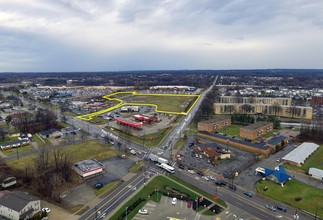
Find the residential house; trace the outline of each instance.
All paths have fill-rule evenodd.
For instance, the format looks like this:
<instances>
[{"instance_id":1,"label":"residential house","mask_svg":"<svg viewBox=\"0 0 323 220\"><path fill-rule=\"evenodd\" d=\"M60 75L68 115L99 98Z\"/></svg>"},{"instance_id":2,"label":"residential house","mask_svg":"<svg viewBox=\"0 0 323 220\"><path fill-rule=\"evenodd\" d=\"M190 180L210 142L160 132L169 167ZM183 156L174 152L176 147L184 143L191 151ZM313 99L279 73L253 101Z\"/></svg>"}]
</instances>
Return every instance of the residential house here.
<instances>
[{"instance_id":1,"label":"residential house","mask_svg":"<svg viewBox=\"0 0 323 220\"><path fill-rule=\"evenodd\" d=\"M39 199L29 194L29 193L17 191L10 191L4 190L6 191L0 191L0 217L2 216L4 218L15 220L26 219L30 219L38 213L41 212L41 204Z\"/></svg>"}]
</instances>

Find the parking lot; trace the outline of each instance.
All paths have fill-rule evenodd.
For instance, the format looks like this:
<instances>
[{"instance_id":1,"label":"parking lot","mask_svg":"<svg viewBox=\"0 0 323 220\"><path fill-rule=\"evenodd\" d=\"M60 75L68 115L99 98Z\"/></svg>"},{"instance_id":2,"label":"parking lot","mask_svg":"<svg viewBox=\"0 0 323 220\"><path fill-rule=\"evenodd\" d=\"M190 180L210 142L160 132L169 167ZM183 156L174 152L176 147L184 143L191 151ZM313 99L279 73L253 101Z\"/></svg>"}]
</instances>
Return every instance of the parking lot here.
<instances>
[{"instance_id":1,"label":"parking lot","mask_svg":"<svg viewBox=\"0 0 323 220\"><path fill-rule=\"evenodd\" d=\"M182 159L182 163L186 165L186 169L190 167L197 170L203 170L207 169L218 174L222 174L225 178L229 178L231 173L239 172L238 174L245 169L249 167L249 165L255 162L255 154L250 152L228 146L214 142L210 140L195 136L191 136L182 150L177 153L184 155ZM195 151L195 146L199 146L197 145L189 147L189 143L194 142L196 138L207 143L214 143L218 146L225 150L230 152L232 158L228 159L217 160L215 165L211 164L209 159L202 155L198 157L191 153Z\"/></svg>"},{"instance_id":2,"label":"parking lot","mask_svg":"<svg viewBox=\"0 0 323 220\"><path fill-rule=\"evenodd\" d=\"M248 219L252 219L251 215L236 207L230 205L227 209L218 214L214 216L210 216L202 215L200 212L198 213L191 208L188 209L187 202L178 199L175 205L171 204L172 198L164 196L163 195L159 203L154 202L150 201L142 208L147 210L149 215L144 215L138 214L132 219L137 220L153 220L176 219L209 220L218 219L223 219L232 220L241 219L239 220Z\"/></svg>"},{"instance_id":3,"label":"parking lot","mask_svg":"<svg viewBox=\"0 0 323 220\"><path fill-rule=\"evenodd\" d=\"M116 157L112 158L109 158L101 162L105 165L105 172L101 175L85 180L85 183L79 185L75 187L70 189L62 194L61 197L64 203L70 206L80 205L81 204L83 205L88 203L96 197L96 196L93 190L95 183L103 183L104 185L118 180L120 179L128 173L128 169L133 166L135 162L127 158ZM122 164L122 166L119 165Z\"/></svg>"}]
</instances>

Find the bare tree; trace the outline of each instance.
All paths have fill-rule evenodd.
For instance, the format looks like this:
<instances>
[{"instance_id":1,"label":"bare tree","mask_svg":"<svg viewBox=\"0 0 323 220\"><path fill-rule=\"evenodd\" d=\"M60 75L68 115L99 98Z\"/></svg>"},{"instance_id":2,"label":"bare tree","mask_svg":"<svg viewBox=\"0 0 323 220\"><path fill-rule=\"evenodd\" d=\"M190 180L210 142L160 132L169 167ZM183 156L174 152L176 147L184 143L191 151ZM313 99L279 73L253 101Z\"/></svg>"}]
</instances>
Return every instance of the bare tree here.
<instances>
[{"instance_id":1,"label":"bare tree","mask_svg":"<svg viewBox=\"0 0 323 220\"><path fill-rule=\"evenodd\" d=\"M274 114L275 117L277 117L277 115L280 115L282 111L282 107L278 104L277 103L272 105L269 107L269 114Z\"/></svg>"}]
</instances>

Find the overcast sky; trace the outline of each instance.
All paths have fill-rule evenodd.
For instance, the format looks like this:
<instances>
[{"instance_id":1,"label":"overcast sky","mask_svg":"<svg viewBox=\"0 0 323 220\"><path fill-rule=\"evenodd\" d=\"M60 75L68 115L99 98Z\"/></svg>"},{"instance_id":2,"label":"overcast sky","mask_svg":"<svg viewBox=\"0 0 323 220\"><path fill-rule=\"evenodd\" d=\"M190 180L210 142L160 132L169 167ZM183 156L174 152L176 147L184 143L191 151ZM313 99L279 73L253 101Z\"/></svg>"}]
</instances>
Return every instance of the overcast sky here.
<instances>
[{"instance_id":1,"label":"overcast sky","mask_svg":"<svg viewBox=\"0 0 323 220\"><path fill-rule=\"evenodd\" d=\"M317 0L81 0L0 0L0 72L13 71L103 71L179 69L242 69L265 68L323 68L323 0Z\"/></svg>"}]
</instances>

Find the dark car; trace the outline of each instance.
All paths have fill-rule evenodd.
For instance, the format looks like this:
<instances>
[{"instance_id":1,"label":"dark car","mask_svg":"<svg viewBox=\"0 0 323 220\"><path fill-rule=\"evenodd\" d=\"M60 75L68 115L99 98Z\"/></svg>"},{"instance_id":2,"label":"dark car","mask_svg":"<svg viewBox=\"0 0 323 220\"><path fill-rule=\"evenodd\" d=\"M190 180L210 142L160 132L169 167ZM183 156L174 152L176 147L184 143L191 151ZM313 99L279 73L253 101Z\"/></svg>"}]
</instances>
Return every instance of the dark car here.
<instances>
[{"instance_id":1,"label":"dark car","mask_svg":"<svg viewBox=\"0 0 323 220\"><path fill-rule=\"evenodd\" d=\"M278 210L285 212L287 212L287 208L280 205L275 205L275 208Z\"/></svg>"},{"instance_id":2,"label":"dark car","mask_svg":"<svg viewBox=\"0 0 323 220\"><path fill-rule=\"evenodd\" d=\"M99 189L103 187L103 183L97 183L93 186L97 189Z\"/></svg>"},{"instance_id":3,"label":"dark car","mask_svg":"<svg viewBox=\"0 0 323 220\"><path fill-rule=\"evenodd\" d=\"M249 197L252 197L252 193L250 192L243 192L243 194Z\"/></svg>"},{"instance_id":4,"label":"dark car","mask_svg":"<svg viewBox=\"0 0 323 220\"><path fill-rule=\"evenodd\" d=\"M236 190L237 189L235 185L228 185L228 188L232 190Z\"/></svg>"},{"instance_id":5,"label":"dark car","mask_svg":"<svg viewBox=\"0 0 323 220\"><path fill-rule=\"evenodd\" d=\"M183 164L179 164L178 167L181 169L185 169L185 166Z\"/></svg>"},{"instance_id":6,"label":"dark car","mask_svg":"<svg viewBox=\"0 0 323 220\"><path fill-rule=\"evenodd\" d=\"M201 176L204 176L204 173L202 171L198 171L197 174Z\"/></svg>"},{"instance_id":7,"label":"dark car","mask_svg":"<svg viewBox=\"0 0 323 220\"><path fill-rule=\"evenodd\" d=\"M214 183L218 186L226 186L226 182L222 180L219 180Z\"/></svg>"}]
</instances>

